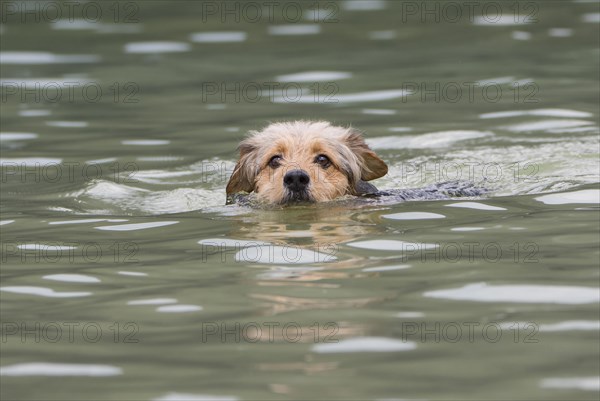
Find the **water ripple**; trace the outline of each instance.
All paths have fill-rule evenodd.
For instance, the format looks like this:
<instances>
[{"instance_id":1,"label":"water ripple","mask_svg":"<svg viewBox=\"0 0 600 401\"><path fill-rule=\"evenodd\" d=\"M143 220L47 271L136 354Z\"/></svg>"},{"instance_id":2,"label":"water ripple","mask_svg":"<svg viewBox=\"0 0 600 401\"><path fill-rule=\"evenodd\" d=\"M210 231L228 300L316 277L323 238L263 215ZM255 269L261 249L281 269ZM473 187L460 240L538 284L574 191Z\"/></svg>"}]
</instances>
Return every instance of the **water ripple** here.
<instances>
[{"instance_id":1,"label":"water ripple","mask_svg":"<svg viewBox=\"0 0 600 401\"><path fill-rule=\"evenodd\" d=\"M402 213L389 214L381 216L382 218L396 220L417 220L438 219L445 218L445 216L441 214L425 212L400 212Z\"/></svg>"},{"instance_id":2,"label":"water ripple","mask_svg":"<svg viewBox=\"0 0 600 401\"><path fill-rule=\"evenodd\" d=\"M489 131L458 130L454 131L444 131L412 136L392 136L368 138L367 142L372 149L416 149L439 148L447 147L457 142L462 141L481 138L492 137L493 133Z\"/></svg>"},{"instance_id":3,"label":"water ripple","mask_svg":"<svg viewBox=\"0 0 600 401\"><path fill-rule=\"evenodd\" d=\"M317 24L291 24L287 25L283 25L269 26L268 31L270 35L281 36L312 35L321 33L321 26Z\"/></svg>"},{"instance_id":4,"label":"water ripple","mask_svg":"<svg viewBox=\"0 0 600 401\"><path fill-rule=\"evenodd\" d=\"M162 227L179 223L179 221L160 221L158 222L136 223L119 225L105 226L94 227L95 229L109 231L131 231L147 229L152 228Z\"/></svg>"},{"instance_id":5,"label":"water ripple","mask_svg":"<svg viewBox=\"0 0 600 401\"><path fill-rule=\"evenodd\" d=\"M118 367L107 365L79 364L55 363L34 362L32 363L26 363L4 366L0 368L0 376L88 376L95 377L116 376L122 374L122 369Z\"/></svg>"},{"instance_id":6,"label":"water ripple","mask_svg":"<svg viewBox=\"0 0 600 401\"><path fill-rule=\"evenodd\" d=\"M190 35L190 39L192 42L203 43L222 43L243 42L247 40L247 33L242 31L222 31L218 32L210 32L194 33Z\"/></svg>"},{"instance_id":7,"label":"water ripple","mask_svg":"<svg viewBox=\"0 0 600 401\"><path fill-rule=\"evenodd\" d=\"M34 65L35 64L58 64L81 63L96 63L102 59L96 55L59 55L48 52L38 52L16 51L7 51L5 52L0 52L0 64Z\"/></svg>"},{"instance_id":8,"label":"water ripple","mask_svg":"<svg viewBox=\"0 0 600 401\"><path fill-rule=\"evenodd\" d=\"M313 345L310 349L316 353L343 353L366 352L396 352L407 351L416 349L416 344L413 342L400 340L391 338L379 337L357 337L355 338L345 339L335 343L324 343Z\"/></svg>"},{"instance_id":9,"label":"water ripple","mask_svg":"<svg viewBox=\"0 0 600 401\"><path fill-rule=\"evenodd\" d=\"M567 117L570 118L586 118L594 116L590 113L581 111L565 109L555 109L547 108L545 109L521 110L515 110L480 114L478 118L485 119L490 119L511 117L526 116L530 115L535 116Z\"/></svg>"},{"instance_id":10,"label":"water ripple","mask_svg":"<svg viewBox=\"0 0 600 401\"><path fill-rule=\"evenodd\" d=\"M35 133L24 133L18 132L10 133L6 133L2 132L4 133L0 133L0 141L6 141L25 140L36 139L39 135Z\"/></svg>"},{"instance_id":11,"label":"water ripple","mask_svg":"<svg viewBox=\"0 0 600 401\"><path fill-rule=\"evenodd\" d=\"M348 72L336 71L309 71L303 72L277 76L275 79L280 82L323 82L340 80L352 78L352 74Z\"/></svg>"},{"instance_id":12,"label":"water ripple","mask_svg":"<svg viewBox=\"0 0 600 401\"><path fill-rule=\"evenodd\" d=\"M231 396L220 396L201 394L196 394L182 393L172 392L162 396L154 399L151 401L237 401L241 400L237 397Z\"/></svg>"},{"instance_id":13,"label":"water ripple","mask_svg":"<svg viewBox=\"0 0 600 401\"><path fill-rule=\"evenodd\" d=\"M9 286L5 287L0 287L0 291L8 292L12 293L21 294L36 295L45 297L56 298L62 298L81 297L88 296L92 294L91 292L57 292L50 288L43 287L29 286Z\"/></svg>"},{"instance_id":14,"label":"water ripple","mask_svg":"<svg viewBox=\"0 0 600 401\"><path fill-rule=\"evenodd\" d=\"M136 54L146 54L163 53L186 52L191 50L191 45L187 43L183 42L161 41L154 42L135 42L127 43L124 48L125 53Z\"/></svg>"},{"instance_id":15,"label":"water ripple","mask_svg":"<svg viewBox=\"0 0 600 401\"><path fill-rule=\"evenodd\" d=\"M550 205L573 204L596 204L600 203L600 190L594 189L585 190L570 192L559 193L540 196L535 198L536 200Z\"/></svg>"},{"instance_id":16,"label":"water ripple","mask_svg":"<svg viewBox=\"0 0 600 401\"><path fill-rule=\"evenodd\" d=\"M101 280L95 277L87 275L75 274L55 274L43 276L43 279L58 281L64 282L87 283L97 283L101 281Z\"/></svg>"},{"instance_id":17,"label":"water ripple","mask_svg":"<svg viewBox=\"0 0 600 401\"><path fill-rule=\"evenodd\" d=\"M464 208L491 211L503 211L507 210L506 208L494 206L489 205L477 202L466 202L462 201L464 202L459 202L445 205L443 205L447 207Z\"/></svg>"},{"instance_id":18,"label":"water ripple","mask_svg":"<svg viewBox=\"0 0 600 401\"><path fill-rule=\"evenodd\" d=\"M532 285L489 285L485 283L472 283L459 288L430 291L423 293L425 297L456 300L483 302L537 303L566 304L572 305L594 303L600 302L600 291L598 288L574 286Z\"/></svg>"},{"instance_id":19,"label":"water ripple","mask_svg":"<svg viewBox=\"0 0 600 401\"><path fill-rule=\"evenodd\" d=\"M404 252L409 251L419 250L436 249L439 245L435 244L408 242L396 240L367 240L365 241L360 241L348 243L346 245L357 248L373 250L400 251Z\"/></svg>"},{"instance_id":20,"label":"water ripple","mask_svg":"<svg viewBox=\"0 0 600 401\"><path fill-rule=\"evenodd\" d=\"M551 378L543 379L540 383L540 387L544 388L563 389L577 389L587 391L600 391L600 377L572 377L570 378Z\"/></svg>"}]
</instances>

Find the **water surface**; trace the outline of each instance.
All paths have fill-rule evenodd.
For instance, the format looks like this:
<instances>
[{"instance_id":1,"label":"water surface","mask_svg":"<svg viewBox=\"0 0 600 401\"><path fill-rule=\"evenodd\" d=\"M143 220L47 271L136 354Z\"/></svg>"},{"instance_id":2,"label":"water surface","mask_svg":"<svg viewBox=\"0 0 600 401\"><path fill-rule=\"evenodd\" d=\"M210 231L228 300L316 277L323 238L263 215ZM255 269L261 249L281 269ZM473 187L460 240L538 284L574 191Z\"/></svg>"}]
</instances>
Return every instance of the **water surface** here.
<instances>
[{"instance_id":1,"label":"water surface","mask_svg":"<svg viewBox=\"0 0 600 401\"><path fill-rule=\"evenodd\" d=\"M36 400L333 399L597 399L600 388L599 340L599 47L598 2L520 2L518 11L502 1L499 16L476 8L471 19L464 7L457 19L438 2L438 20L396 1L347 1L320 3L319 9L305 1L257 19L241 3L231 2L235 14L223 17L221 2L137 1L114 7L101 3L102 19L77 11L73 19L8 11L3 14L0 58L2 101L1 139L2 321L1 398ZM468 179L492 190L487 198L376 204L340 202L309 207L259 209L225 205L225 185L235 162L235 147L247 132L275 120L322 119L364 130L367 141L390 166L390 173L375 183L382 189L418 187L447 180Z\"/></svg>"}]
</instances>

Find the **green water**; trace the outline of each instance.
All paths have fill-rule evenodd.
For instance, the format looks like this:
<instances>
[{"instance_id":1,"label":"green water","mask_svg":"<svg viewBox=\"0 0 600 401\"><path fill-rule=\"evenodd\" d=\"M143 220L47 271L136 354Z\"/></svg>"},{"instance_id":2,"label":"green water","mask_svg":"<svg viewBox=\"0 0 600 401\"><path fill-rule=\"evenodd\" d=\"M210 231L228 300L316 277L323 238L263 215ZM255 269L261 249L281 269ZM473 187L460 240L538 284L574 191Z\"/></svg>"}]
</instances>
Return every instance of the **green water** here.
<instances>
[{"instance_id":1,"label":"green water","mask_svg":"<svg viewBox=\"0 0 600 401\"><path fill-rule=\"evenodd\" d=\"M3 2L1 12L1 232L2 236L0 393L3 400L184 400L199 399L240 400L519 399L597 399L600 386L599 305L599 46L598 1L481 2L471 11L458 1L459 14L437 2L319 2L320 14L308 14L315 2L239 3L176 1L90 2L69 14L65 2ZM225 185L235 161L235 148L246 132L278 120L322 119L363 129L368 142L391 168L387 176L374 182L380 188L415 188L450 179L469 179L491 189L484 199L373 204L339 203L265 211L225 205ZM235 31L218 44L197 33ZM280 25L292 25L306 35L282 35ZM251 7L261 5L259 19Z\"/></svg>"}]
</instances>

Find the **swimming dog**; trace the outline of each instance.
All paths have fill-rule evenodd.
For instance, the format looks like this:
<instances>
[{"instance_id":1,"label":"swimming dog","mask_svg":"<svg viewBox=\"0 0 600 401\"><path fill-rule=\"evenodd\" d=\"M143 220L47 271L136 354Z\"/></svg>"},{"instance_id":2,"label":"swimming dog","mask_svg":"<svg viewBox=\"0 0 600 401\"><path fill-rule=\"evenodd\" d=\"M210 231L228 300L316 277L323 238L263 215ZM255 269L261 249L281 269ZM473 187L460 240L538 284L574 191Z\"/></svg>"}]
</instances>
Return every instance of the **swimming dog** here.
<instances>
[{"instance_id":1,"label":"swimming dog","mask_svg":"<svg viewBox=\"0 0 600 401\"><path fill-rule=\"evenodd\" d=\"M240 155L226 188L228 199L240 192L254 193L258 201L271 204L287 204L303 202L322 202L332 200L345 195L360 195L376 192L376 188L367 182L385 176L388 170L386 163L377 156L365 142L360 132L354 129L331 125L327 122L295 121L270 124L261 131L251 131L249 137L241 142L238 148Z\"/></svg>"}]
</instances>

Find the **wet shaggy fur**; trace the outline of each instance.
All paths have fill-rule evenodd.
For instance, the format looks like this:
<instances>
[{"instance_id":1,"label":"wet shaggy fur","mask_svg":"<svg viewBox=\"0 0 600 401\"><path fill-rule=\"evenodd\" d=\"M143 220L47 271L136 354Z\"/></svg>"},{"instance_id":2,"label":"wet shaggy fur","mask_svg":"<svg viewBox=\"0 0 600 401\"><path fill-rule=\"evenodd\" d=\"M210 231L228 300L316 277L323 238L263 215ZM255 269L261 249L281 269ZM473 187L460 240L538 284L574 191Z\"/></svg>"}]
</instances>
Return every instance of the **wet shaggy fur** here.
<instances>
[{"instance_id":1,"label":"wet shaggy fur","mask_svg":"<svg viewBox=\"0 0 600 401\"><path fill-rule=\"evenodd\" d=\"M240 157L227 185L226 191L229 198L240 192L255 193L258 200L269 204L287 204L299 201L312 202L329 201L344 195L359 195L377 190L373 186L365 182L387 175L387 165L367 146L359 132L350 128L333 126L327 122L297 121L271 124L261 131L255 131L239 145ZM298 191L294 191L285 183L287 174L294 171L306 174L307 185ZM326 159L326 165L317 161ZM274 157L278 158L273 162Z\"/></svg>"}]
</instances>

